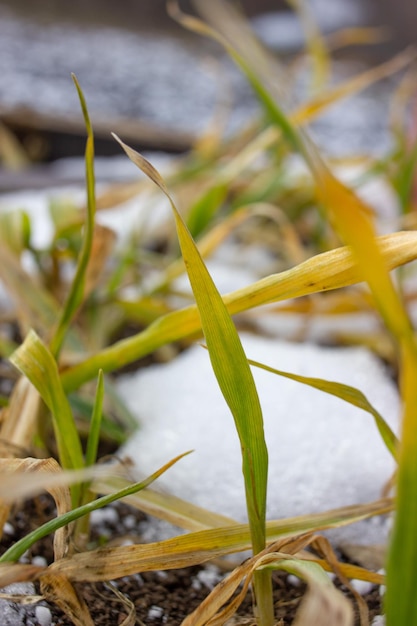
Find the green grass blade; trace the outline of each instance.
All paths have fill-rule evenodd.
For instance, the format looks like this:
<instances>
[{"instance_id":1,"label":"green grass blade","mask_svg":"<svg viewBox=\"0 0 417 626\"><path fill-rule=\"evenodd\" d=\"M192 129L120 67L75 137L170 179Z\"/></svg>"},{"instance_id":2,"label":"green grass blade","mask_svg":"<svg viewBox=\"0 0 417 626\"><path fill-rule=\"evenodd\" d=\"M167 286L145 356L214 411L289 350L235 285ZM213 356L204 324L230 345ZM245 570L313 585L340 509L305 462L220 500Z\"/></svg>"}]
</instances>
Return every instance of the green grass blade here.
<instances>
[{"instance_id":1,"label":"green grass blade","mask_svg":"<svg viewBox=\"0 0 417 626\"><path fill-rule=\"evenodd\" d=\"M98 380L95 398L90 422L90 426L87 441L85 459L85 467L92 467L96 461L98 448L100 437L103 411L104 389L104 377L101 369L98 375ZM74 535L79 546L86 541L89 535L89 515L87 514L81 519L77 523ZM94 500L94 495L90 489L90 482L82 484L81 491L80 505L87 504Z\"/></svg>"},{"instance_id":2,"label":"green grass blade","mask_svg":"<svg viewBox=\"0 0 417 626\"><path fill-rule=\"evenodd\" d=\"M20 372L26 376L38 391L47 406L51 412L53 420L53 425L61 464L64 469L79 469L83 467L84 463L81 445L68 400L64 392L59 375L57 364L51 353L34 331L30 331L23 344L11 355L10 360ZM73 487L77 491L78 487Z\"/></svg>"},{"instance_id":3,"label":"green grass blade","mask_svg":"<svg viewBox=\"0 0 417 626\"><path fill-rule=\"evenodd\" d=\"M197 237L208 225L224 201L227 196L228 190L228 183L221 181L211 187L193 204L187 217L187 226L193 237Z\"/></svg>"},{"instance_id":4,"label":"green grass blade","mask_svg":"<svg viewBox=\"0 0 417 626\"><path fill-rule=\"evenodd\" d=\"M399 171L396 176L394 182L401 204L403 212L406 213L410 211L412 202L412 194L416 177L417 165L417 140L409 150L402 159L399 167Z\"/></svg>"},{"instance_id":5,"label":"green grass blade","mask_svg":"<svg viewBox=\"0 0 417 626\"><path fill-rule=\"evenodd\" d=\"M71 285L69 293L52 339L50 345L51 352L56 357L59 353L72 319L81 304L83 300L86 273L92 249L94 228L95 210L95 185L94 162L94 138L87 107L84 96L76 77L72 75L78 94L85 122L87 133L87 137L85 153L85 162L87 197L87 216L83 244L74 278Z\"/></svg>"},{"instance_id":6,"label":"green grass blade","mask_svg":"<svg viewBox=\"0 0 417 626\"><path fill-rule=\"evenodd\" d=\"M376 410L361 391L351 386L337 382L311 377L307 377L282 371L250 359L248 359L249 364L264 370L309 386L339 398L369 413L374 417L375 423L382 438L387 448L395 460L397 457L399 443L397 438L388 424L378 411Z\"/></svg>"},{"instance_id":7,"label":"green grass blade","mask_svg":"<svg viewBox=\"0 0 417 626\"><path fill-rule=\"evenodd\" d=\"M417 522L417 399L417 361L415 348L406 343L403 347L403 361L402 386L404 406L401 443L399 449L399 467L397 477L396 511L394 525L387 563L387 584L385 598L385 609L387 626L417 626L417 597L415 592L417 581L417 538L416 534Z\"/></svg>"},{"instance_id":8,"label":"green grass blade","mask_svg":"<svg viewBox=\"0 0 417 626\"><path fill-rule=\"evenodd\" d=\"M196 302L213 370L222 393L232 413L242 449L242 465L249 522L254 553L261 551L265 546L266 499L268 463L268 454L264 435L262 411L252 374L236 329L229 313L209 273L199 252L160 175L144 158L118 139L123 148L131 160L160 187L170 201L174 215L182 254ZM273 624L272 595L269 572L259 572L255 577L255 587L258 606L261 616L261 624Z\"/></svg>"},{"instance_id":9,"label":"green grass blade","mask_svg":"<svg viewBox=\"0 0 417 626\"><path fill-rule=\"evenodd\" d=\"M21 210L3 212L0 216L0 237L4 244L18 256L26 249L29 247L31 235L31 226L30 219L27 213Z\"/></svg>"},{"instance_id":10,"label":"green grass blade","mask_svg":"<svg viewBox=\"0 0 417 626\"><path fill-rule=\"evenodd\" d=\"M111 494L103 496L92 502L83 505L47 522L33 531L11 546L0 558L0 563L11 562L17 561L24 553L25 551L42 538L94 511L132 494L150 485L174 464L190 452L186 452L176 457L143 481L132 484Z\"/></svg>"},{"instance_id":11,"label":"green grass blade","mask_svg":"<svg viewBox=\"0 0 417 626\"><path fill-rule=\"evenodd\" d=\"M96 394L91 419L90 429L87 441L85 460L86 467L91 466L96 462L102 418L104 394L104 380L103 371L99 370Z\"/></svg>"}]
</instances>

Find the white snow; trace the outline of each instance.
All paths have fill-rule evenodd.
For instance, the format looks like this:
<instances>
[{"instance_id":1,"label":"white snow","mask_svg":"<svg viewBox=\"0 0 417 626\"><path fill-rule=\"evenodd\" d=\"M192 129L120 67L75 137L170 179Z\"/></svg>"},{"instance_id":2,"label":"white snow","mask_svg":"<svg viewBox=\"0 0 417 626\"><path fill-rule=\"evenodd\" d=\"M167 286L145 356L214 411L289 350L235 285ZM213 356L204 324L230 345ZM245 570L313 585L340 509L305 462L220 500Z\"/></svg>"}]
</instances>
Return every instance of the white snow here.
<instances>
[{"instance_id":1,"label":"white snow","mask_svg":"<svg viewBox=\"0 0 417 626\"><path fill-rule=\"evenodd\" d=\"M268 509L268 518L273 519L304 514L377 499L393 471L394 464L381 439L370 415L338 399L313 389L254 368L253 372L264 413L265 430L270 459ZM171 468L158 482L159 487L196 504L242 521L246 516L239 444L231 416L214 378L206 351L197 344L168 364L156 365L118 379L118 390L140 422L140 428L120 452L132 458L140 475L149 474L176 455L191 449L193 453ZM361 389L372 403L395 429L399 406L396 388L381 363L365 348L326 348L308 344L296 344L242 334L243 344L248 357L282 370L346 383ZM378 518L332 532L335 541L342 539L357 542L382 542L388 533L386 520Z\"/></svg>"}]
</instances>

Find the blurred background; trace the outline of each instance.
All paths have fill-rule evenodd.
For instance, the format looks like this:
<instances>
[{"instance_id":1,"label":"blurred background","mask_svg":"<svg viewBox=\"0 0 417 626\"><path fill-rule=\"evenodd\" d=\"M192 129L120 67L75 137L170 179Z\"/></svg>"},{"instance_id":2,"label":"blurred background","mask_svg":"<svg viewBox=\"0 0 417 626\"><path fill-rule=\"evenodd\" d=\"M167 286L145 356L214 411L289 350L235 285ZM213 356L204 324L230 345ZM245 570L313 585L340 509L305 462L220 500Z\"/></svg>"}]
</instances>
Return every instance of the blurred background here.
<instances>
[{"instance_id":1,"label":"blurred background","mask_svg":"<svg viewBox=\"0 0 417 626\"><path fill-rule=\"evenodd\" d=\"M179 29L166 14L165 0L120 0L117 4L110 0L72 0L71 4L63 0L38 0L34 3L30 0L3 0L0 5L13 10L16 14L45 22L70 21L77 23L89 22L98 26L107 24L132 30L137 30L150 27L160 30L179 31ZM392 45L399 45L416 41L417 4L411 0L361 0L360 4L364 19L380 24L388 25L392 29L393 39ZM277 11L288 11L289 7L285 0L241 0L237 3L249 17ZM347 0L326 0L319 3L309 0L312 7L320 5L329 13L344 15L355 2ZM181 5L187 11L192 10L192 1L182 0Z\"/></svg>"},{"instance_id":2,"label":"blurred background","mask_svg":"<svg viewBox=\"0 0 417 626\"><path fill-rule=\"evenodd\" d=\"M39 163L82 154L85 134L76 93L70 77L71 71L76 74L85 93L95 128L98 155L119 154L119 149L109 135L112 129L138 148L175 152L187 150L193 142L208 126L219 103L226 102L230 110L229 131L239 127L256 114L257 106L245 81L220 48L212 42L192 34L176 23L167 14L164 0L71 0L2 0L0 4L0 117L2 124L1 153L9 171L16 165L7 149L16 138L22 150L22 160ZM308 4L323 32L327 34L348 26L369 25L389 27L389 38L382 43L344 50L336 56L335 75L340 80L386 59L416 40L417 2L405 0L309 0ZM357 96L355 114L352 108L347 115L332 113L318 122L318 134L332 153L343 149L349 139L349 148L360 149L362 144L375 144L376 151L385 147L381 131L386 115L383 101L393 84L387 81ZM303 50L304 38L299 21L287 2L280 0L241 0L239 5L249 18L256 33L282 59L292 58ZM13 176L9 173L0 182L0 189L13 185ZM192 1L181 0L181 8L192 13ZM360 119L368 115L365 135L360 126Z\"/></svg>"}]
</instances>

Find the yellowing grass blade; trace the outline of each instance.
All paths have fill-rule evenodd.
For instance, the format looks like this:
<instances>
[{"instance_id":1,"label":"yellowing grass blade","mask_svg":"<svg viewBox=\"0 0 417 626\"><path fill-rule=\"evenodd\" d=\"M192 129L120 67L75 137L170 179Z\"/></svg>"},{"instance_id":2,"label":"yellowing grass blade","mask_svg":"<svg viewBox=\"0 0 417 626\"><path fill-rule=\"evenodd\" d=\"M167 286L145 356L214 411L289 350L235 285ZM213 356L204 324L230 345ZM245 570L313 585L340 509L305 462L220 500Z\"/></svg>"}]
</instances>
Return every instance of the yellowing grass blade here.
<instances>
[{"instance_id":1,"label":"yellowing grass blade","mask_svg":"<svg viewBox=\"0 0 417 626\"><path fill-rule=\"evenodd\" d=\"M330 58L327 49L326 43L315 21L314 16L306 0L287 0L288 3L297 13L305 33L307 46L309 52L313 63L312 74L312 86L314 91L318 91L323 88L328 80L330 72Z\"/></svg>"},{"instance_id":2,"label":"yellowing grass blade","mask_svg":"<svg viewBox=\"0 0 417 626\"><path fill-rule=\"evenodd\" d=\"M329 50L333 51L333 50L347 46L357 45L376 44L388 41L390 38L390 33L388 28L382 26L372 27L362 27L348 27L339 30L326 36L326 43Z\"/></svg>"},{"instance_id":3,"label":"yellowing grass blade","mask_svg":"<svg viewBox=\"0 0 417 626\"><path fill-rule=\"evenodd\" d=\"M371 404L360 390L348 385L332 381L316 378L297 375L279 370L253 360L249 359L247 360L252 365L283 377L296 381L337 397L369 413L374 417L375 423L382 438L387 448L395 459L397 458L398 442L397 438L388 424L376 409Z\"/></svg>"},{"instance_id":4,"label":"yellowing grass blade","mask_svg":"<svg viewBox=\"0 0 417 626\"><path fill-rule=\"evenodd\" d=\"M194 531L237 524L235 520L208 510L181 499L168 493L162 493L148 488L124 498L128 504L148 514L168 522L183 529ZM90 487L91 491L98 494L109 494L128 485L128 480L122 477L106 477L94 480Z\"/></svg>"},{"instance_id":5,"label":"yellowing grass blade","mask_svg":"<svg viewBox=\"0 0 417 626\"><path fill-rule=\"evenodd\" d=\"M105 581L141 572L162 569L172 569L194 565L225 555L250 549L252 544L248 524L237 524L195 532L154 543L125 546L100 548L85 554L79 553L60 560L49 566L52 570L62 572L72 581ZM308 532L316 532L349 524L377 515L383 515L392 511L393 503L391 499L383 499L369 504L350 506L315 514L286 519L267 521L267 542L273 542L286 537L293 537Z\"/></svg>"},{"instance_id":6,"label":"yellowing grass blade","mask_svg":"<svg viewBox=\"0 0 417 626\"><path fill-rule=\"evenodd\" d=\"M79 469L83 467L84 463L80 441L68 400L63 390L59 376L57 364L51 353L34 331L31 331L21 346L11 355L10 360L30 381L38 391L53 416L53 425L61 463L64 469ZM72 487L73 498L78 498L79 492L79 486Z\"/></svg>"},{"instance_id":7,"label":"yellowing grass blade","mask_svg":"<svg viewBox=\"0 0 417 626\"><path fill-rule=\"evenodd\" d=\"M289 270L270 276L222 297L231 315L266 304L348 286L364 280L364 273L349 247L342 247L313 257ZM197 333L201 328L201 324L196 306L191 306L159 318L142 332L130 338L120 341L90 357L62 373L62 381L65 389L69 391L76 389L83 383L95 377L100 367L105 372L115 369L146 355L162 345ZM389 270L409 262L417 258L417 231L395 233L377 238L377 243L383 258L385 267Z\"/></svg>"},{"instance_id":8,"label":"yellowing grass blade","mask_svg":"<svg viewBox=\"0 0 417 626\"><path fill-rule=\"evenodd\" d=\"M311 121L322 113L330 106L337 103L342 99L350 96L368 87L374 83L403 69L416 59L416 53L414 49L410 48L393 57L388 61L376 67L371 68L316 96L306 103L300 106L290 117L292 121L295 125L301 125Z\"/></svg>"},{"instance_id":9,"label":"yellowing grass blade","mask_svg":"<svg viewBox=\"0 0 417 626\"><path fill-rule=\"evenodd\" d=\"M415 530L417 526L417 502L415 496L417 489L417 349L412 328L406 312L388 274L371 222L363 212L360 200L343 187L327 170L317 158L316 163L324 203L340 235L352 248L369 286L386 325L396 340L400 351L400 369L403 404L403 419L400 445L398 453L399 467L397 477L397 508L392 542L390 548L387 569L387 589L386 604L387 626L417 626L417 600L414 592L417 581L417 538Z\"/></svg>"},{"instance_id":10,"label":"yellowing grass blade","mask_svg":"<svg viewBox=\"0 0 417 626\"><path fill-rule=\"evenodd\" d=\"M368 215L367 208L359 198L332 175L321 160L316 151L310 156L314 161L314 168L317 174L317 181L319 186L318 193L329 215L329 219L347 245L350 245L365 279L371 290L385 323L397 339L411 334L411 327L404 309L390 279L373 225Z\"/></svg>"},{"instance_id":11,"label":"yellowing grass blade","mask_svg":"<svg viewBox=\"0 0 417 626\"><path fill-rule=\"evenodd\" d=\"M242 469L244 478L246 502L253 549L255 554L265 548L266 492L267 488L268 454L264 435L262 411L252 374L236 329L228 311L181 216L176 208L164 183L158 172L140 155L117 138L130 159L160 187L170 201L174 215L182 254L196 302L213 370L220 388L233 416L242 451ZM267 626L273 622L271 582L268 572L263 572L254 576L258 608L263 616L261 623Z\"/></svg>"}]
</instances>

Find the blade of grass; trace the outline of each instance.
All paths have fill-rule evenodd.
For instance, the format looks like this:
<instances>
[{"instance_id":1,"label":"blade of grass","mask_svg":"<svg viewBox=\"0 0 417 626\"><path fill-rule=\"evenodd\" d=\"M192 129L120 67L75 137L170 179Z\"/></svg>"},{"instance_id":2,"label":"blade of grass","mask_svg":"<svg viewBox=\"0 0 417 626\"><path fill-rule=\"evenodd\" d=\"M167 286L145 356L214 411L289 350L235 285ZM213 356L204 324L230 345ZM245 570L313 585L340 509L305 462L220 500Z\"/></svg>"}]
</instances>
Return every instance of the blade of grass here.
<instances>
[{"instance_id":1,"label":"blade of grass","mask_svg":"<svg viewBox=\"0 0 417 626\"><path fill-rule=\"evenodd\" d=\"M0 216L0 236L4 244L17 255L27 248L30 240L31 232L31 225L29 216L26 212L19 210L15 210L13 211L3 212Z\"/></svg>"},{"instance_id":2,"label":"blade of grass","mask_svg":"<svg viewBox=\"0 0 417 626\"><path fill-rule=\"evenodd\" d=\"M388 626L417 626L417 600L413 590L417 581L417 539L415 531L417 524L417 505L414 495L417 491L417 441L415 435L417 428L417 348L411 324L401 300L391 281L378 244L372 224L363 211L359 199L348 192L327 170L321 161L316 159L319 174L322 187L321 191L325 206L342 238L351 245L384 321L397 343L400 359L400 374L403 405L403 422L398 456L399 466L397 477L397 509L395 519L393 537L390 547L387 565L387 592L385 606Z\"/></svg>"},{"instance_id":3,"label":"blade of grass","mask_svg":"<svg viewBox=\"0 0 417 626\"><path fill-rule=\"evenodd\" d=\"M269 89L272 76L265 76L265 64L256 65L245 50L242 56L243 41L239 42L238 55L230 41L226 41L226 47L234 59L243 70L269 117L278 127L295 150L303 156L317 183L320 198L335 229L346 244L350 245L364 277L370 288L385 324L396 340L400 351L402 387L404 406L402 434L399 456L397 513L395 521L394 538L391 546L387 574L388 590L386 604L387 626L408 626L417 624L417 599L412 590L417 580L417 539L415 531L417 524L417 505L414 495L417 490L417 445L415 435L417 428L417 349L409 319L389 276L373 226L365 206L356 196L333 176L323 162L314 146L304 133L298 132L278 105L273 88ZM401 605L400 614L397 604L399 596L405 598ZM222 37L214 37L225 45Z\"/></svg>"},{"instance_id":4,"label":"blade of grass","mask_svg":"<svg viewBox=\"0 0 417 626\"><path fill-rule=\"evenodd\" d=\"M69 403L62 386L56 361L51 353L34 331L30 331L23 344L11 355L10 360L17 369L28 378L37 390L52 414L54 430L61 464L64 469L80 469L85 465L80 441ZM78 485L72 487L73 504L78 503L80 490Z\"/></svg>"},{"instance_id":5,"label":"blade of grass","mask_svg":"<svg viewBox=\"0 0 417 626\"><path fill-rule=\"evenodd\" d=\"M415 348L405 341L402 348L402 361L403 365L402 380L402 392L404 403L401 443L399 449L399 467L397 477L396 513L386 568L387 576L387 584L384 604L387 622L387 626L417 626L417 600L415 592L417 577L417 540L416 536L417 518L417 458L417 362Z\"/></svg>"},{"instance_id":6,"label":"blade of grass","mask_svg":"<svg viewBox=\"0 0 417 626\"><path fill-rule=\"evenodd\" d=\"M186 567L228 554L251 549L251 539L248 524L240 524L195 532L154 543L125 546L100 548L85 554L80 553L56 562L50 567L54 571L61 572L73 581L105 581L145 571ZM305 532L318 531L350 524L375 515L385 514L393 510L392 500L386 499L365 505L352 506L303 517L271 521L267 521L267 541L271 542L287 537L295 536Z\"/></svg>"},{"instance_id":7,"label":"blade of grass","mask_svg":"<svg viewBox=\"0 0 417 626\"><path fill-rule=\"evenodd\" d=\"M376 82L401 70L415 60L416 56L416 52L413 48L409 48L380 65L369 69L319 94L306 103L301 105L295 112L290 115L290 118L295 125L302 125L311 121L326 110L330 106L339 102L340 100L364 89Z\"/></svg>"},{"instance_id":8,"label":"blade of grass","mask_svg":"<svg viewBox=\"0 0 417 626\"><path fill-rule=\"evenodd\" d=\"M132 506L144 512L149 515L163 519L176 526L184 529L193 531L236 524L235 520L192 504L168 493L163 493L147 488L126 498L125 501ZM94 480L91 485L91 489L94 493L101 494L107 494L119 489L128 484L128 479L121 477L110 477L108 478Z\"/></svg>"},{"instance_id":9,"label":"blade of grass","mask_svg":"<svg viewBox=\"0 0 417 626\"><path fill-rule=\"evenodd\" d=\"M85 458L85 463L86 467L91 466L96 462L102 417L104 394L104 380L103 371L100 369L98 376L98 380L94 405L91 420L90 430L87 442Z\"/></svg>"},{"instance_id":10,"label":"blade of grass","mask_svg":"<svg viewBox=\"0 0 417 626\"><path fill-rule=\"evenodd\" d=\"M242 451L242 469L244 478L246 502L253 550L255 555L265 548L266 499L268 462L268 454L264 435L262 411L252 374L235 326L194 242L163 181L159 174L150 163L115 136L128 156L161 190L169 200L174 214L180 247L196 302L213 370L220 388L233 416ZM260 621L263 626L272 626L274 621L272 599L272 586L269 572L256 572L255 577L255 592Z\"/></svg>"},{"instance_id":11,"label":"blade of grass","mask_svg":"<svg viewBox=\"0 0 417 626\"><path fill-rule=\"evenodd\" d=\"M314 92L322 90L328 80L330 72L330 57L327 50L326 42L322 36L311 10L306 0L287 0L288 3L296 12L303 28L306 38L307 48L312 60L313 65L312 74L312 87Z\"/></svg>"},{"instance_id":12,"label":"blade of grass","mask_svg":"<svg viewBox=\"0 0 417 626\"><path fill-rule=\"evenodd\" d=\"M397 457L399 441L386 421L367 399L365 395L359 390L351 386L345 384L312 377L307 377L282 371L250 359L248 359L249 364L261 369L312 387L316 389L337 397L369 413L374 417L375 423L382 438L387 448L395 460Z\"/></svg>"},{"instance_id":13,"label":"blade of grass","mask_svg":"<svg viewBox=\"0 0 417 626\"><path fill-rule=\"evenodd\" d=\"M176 457L170 461L143 481L132 484L112 494L103 496L93 501L76 508L45 523L12 545L0 558L0 563L17 561L24 553L28 549L40 539L52 533L87 514L92 512L126 496L133 494L151 484L173 465L190 452L186 452ZM92 554L88 551L86 555Z\"/></svg>"},{"instance_id":14,"label":"blade of grass","mask_svg":"<svg viewBox=\"0 0 417 626\"><path fill-rule=\"evenodd\" d=\"M87 440L85 459L85 467L92 467L96 461L101 429L104 394L104 378L102 370L99 370L97 386L94 404L90 422L90 428ZM77 524L75 534L79 544L80 541L86 541L89 535L89 515L85 515ZM84 483L81 488L80 505L86 504L94 500L94 495L90 490L90 483Z\"/></svg>"},{"instance_id":15,"label":"blade of grass","mask_svg":"<svg viewBox=\"0 0 417 626\"><path fill-rule=\"evenodd\" d=\"M71 321L76 312L83 301L86 278L86 274L91 254L93 244L95 209L95 186L94 163L94 138L87 107L83 93L76 77L72 75L73 80L78 94L85 122L87 133L87 139L85 153L86 185L87 189L87 216L82 248L74 278L71 284L70 290L60 316L57 326L50 343L50 348L53 355L58 356Z\"/></svg>"},{"instance_id":16,"label":"blade of grass","mask_svg":"<svg viewBox=\"0 0 417 626\"><path fill-rule=\"evenodd\" d=\"M35 328L39 328L42 332L46 332L54 323L59 313L59 308L58 304L52 296L30 275L23 269L18 259L6 245L0 245L0 276L2 281L6 288L8 293L15 302L18 308L18 320L25 325Z\"/></svg>"},{"instance_id":17,"label":"blade of grass","mask_svg":"<svg viewBox=\"0 0 417 626\"><path fill-rule=\"evenodd\" d=\"M349 247L343 247L317 255L289 270L270 276L222 297L231 315L266 304L348 286L365 280L363 272L358 265ZM80 363L62 372L62 384L67 391L75 390L82 384L96 376L100 367L106 372L116 369L152 352L157 348L168 343L200 332L201 325L196 307L192 306L162 316L144 330L130 338L122 340L103 350L87 358ZM390 270L416 259L417 255L417 233L410 231L381 236L377 239L386 267Z\"/></svg>"}]
</instances>

